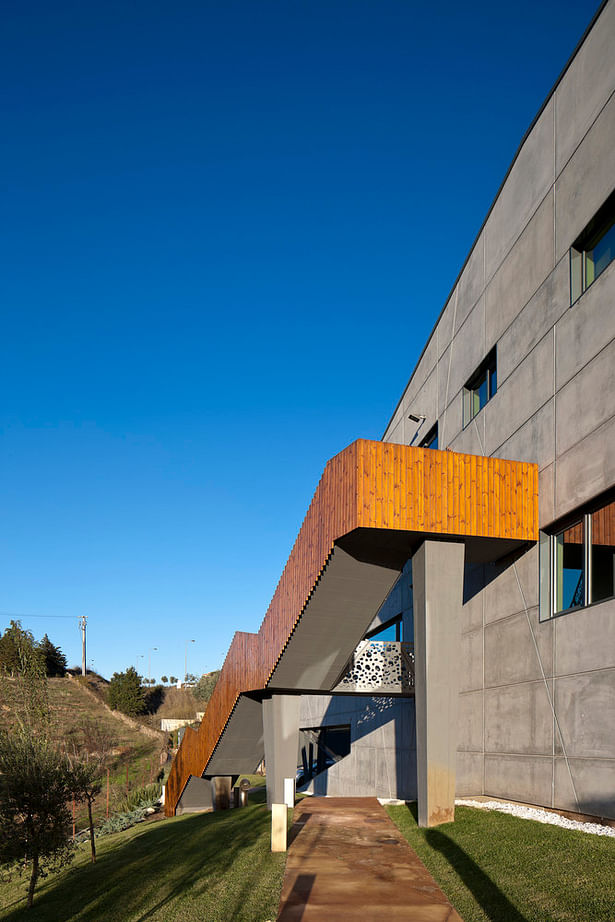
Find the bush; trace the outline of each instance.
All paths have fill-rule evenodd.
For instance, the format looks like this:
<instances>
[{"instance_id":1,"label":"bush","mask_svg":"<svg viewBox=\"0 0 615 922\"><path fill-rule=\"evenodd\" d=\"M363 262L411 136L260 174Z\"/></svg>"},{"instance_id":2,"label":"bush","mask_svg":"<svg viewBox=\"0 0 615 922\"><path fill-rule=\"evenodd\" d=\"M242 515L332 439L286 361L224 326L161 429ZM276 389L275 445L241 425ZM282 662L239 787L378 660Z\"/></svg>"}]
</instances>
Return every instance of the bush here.
<instances>
[{"instance_id":1,"label":"bush","mask_svg":"<svg viewBox=\"0 0 615 922\"><path fill-rule=\"evenodd\" d=\"M96 836L99 837L119 832L129 828L144 820L147 815L147 808L143 807L127 812L114 814L100 826L96 829Z\"/></svg>"},{"instance_id":2,"label":"bush","mask_svg":"<svg viewBox=\"0 0 615 922\"><path fill-rule=\"evenodd\" d=\"M141 715L145 712L145 699L142 684L142 678L133 667L129 667L125 672L113 674L108 689L108 702L110 707L133 717Z\"/></svg>"},{"instance_id":3,"label":"bush","mask_svg":"<svg viewBox=\"0 0 615 922\"><path fill-rule=\"evenodd\" d=\"M195 687L193 691L194 696L202 703L207 703L210 699L220 674L220 670L218 670L202 675Z\"/></svg>"},{"instance_id":4,"label":"bush","mask_svg":"<svg viewBox=\"0 0 615 922\"><path fill-rule=\"evenodd\" d=\"M117 809L119 813L127 813L139 809L144 809L154 807L160 798L162 791L162 785L158 782L153 783L136 789L121 798L117 804Z\"/></svg>"}]
</instances>

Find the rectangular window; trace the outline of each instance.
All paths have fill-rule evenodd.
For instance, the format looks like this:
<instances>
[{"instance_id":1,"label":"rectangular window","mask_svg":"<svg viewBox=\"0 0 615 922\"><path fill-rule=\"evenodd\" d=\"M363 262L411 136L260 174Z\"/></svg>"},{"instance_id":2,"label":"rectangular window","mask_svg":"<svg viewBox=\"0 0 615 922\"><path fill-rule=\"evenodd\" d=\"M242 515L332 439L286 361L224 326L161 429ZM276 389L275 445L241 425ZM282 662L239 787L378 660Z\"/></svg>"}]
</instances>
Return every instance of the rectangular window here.
<instances>
[{"instance_id":1,"label":"rectangular window","mask_svg":"<svg viewBox=\"0 0 615 922\"><path fill-rule=\"evenodd\" d=\"M580 521L555 535L553 541L554 563L554 613L585 606L585 561L584 522Z\"/></svg>"},{"instance_id":2,"label":"rectangular window","mask_svg":"<svg viewBox=\"0 0 615 922\"><path fill-rule=\"evenodd\" d=\"M497 390L497 360L496 347L489 354L466 384L463 391L463 422L464 428L478 414L483 407L495 394Z\"/></svg>"},{"instance_id":3,"label":"rectangular window","mask_svg":"<svg viewBox=\"0 0 615 922\"><path fill-rule=\"evenodd\" d=\"M615 597L615 500L610 494L609 500L582 513L564 528L549 534L542 532L540 536L540 619L544 620L556 615Z\"/></svg>"},{"instance_id":4,"label":"rectangular window","mask_svg":"<svg viewBox=\"0 0 615 922\"><path fill-rule=\"evenodd\" d=\"M434 449L438 449L438 423L436 423L429 431L423 440L420 441L418 447Z\"/></svg>"},{"instance_id":5,"label":"rectangular window","mask_svg":"<svg viewBox=\"0 0 615 922\"><path fill-rule=\"evenodd\" d=\"M596 602L615 596L615 500L592 513L591 520L591 601Z\"/></svg>"},{"instance_id":6,"label":"rectangular window","mask_svg":"<svg viewBox=\"0 0 615 922\"><path fill-rule=\"evenodd\" d=\"M614 191L570 248L570 269L571 303L572 305L580 296L600 275L615 257L615 193Z\"/></svg>"}]
</instances>

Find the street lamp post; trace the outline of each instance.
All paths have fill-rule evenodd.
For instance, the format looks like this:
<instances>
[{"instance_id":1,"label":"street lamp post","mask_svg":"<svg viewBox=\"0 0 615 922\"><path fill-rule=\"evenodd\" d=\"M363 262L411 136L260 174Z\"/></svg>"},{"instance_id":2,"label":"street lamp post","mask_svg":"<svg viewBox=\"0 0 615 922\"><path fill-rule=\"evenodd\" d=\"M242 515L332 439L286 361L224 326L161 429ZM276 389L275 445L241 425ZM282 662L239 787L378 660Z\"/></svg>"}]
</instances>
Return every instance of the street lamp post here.
<instances>
[{"instance_id":1,"label":"street lamp post","mask_svg":"<svg viewBox=\"0 0 615 922\"><path fill-rule=\"evenodd\" d=\"M140 659L144 659L146 655L142 654L138 654L136 658L136 671L138 675L139 669L139 665L138 660Z\"/></svg>"},{"instance_id":2,"label":"street lamp post","mask_svg":"<svg viewBox=\"0 0 615 922\"><path fill-rule=\"evenodd\" d=\"M189 643L195 643L195 639L191 639L186 641L185 654L185 668L184 681L187 682L188 673L187 664L188 649Z\"/></svg>"},{"instance_id":3,"label":"street lamp post","mask_svg":"<svg viewBox=\"0 0 615 922\"><path fill-rule=\"evenodd\" d=\"M156 647L152 647L154 648L149 648L148 653L148 685L152 684L151 683L151 655L152 651L156 651L159 649Z\"/></svg>"}]
</instances>

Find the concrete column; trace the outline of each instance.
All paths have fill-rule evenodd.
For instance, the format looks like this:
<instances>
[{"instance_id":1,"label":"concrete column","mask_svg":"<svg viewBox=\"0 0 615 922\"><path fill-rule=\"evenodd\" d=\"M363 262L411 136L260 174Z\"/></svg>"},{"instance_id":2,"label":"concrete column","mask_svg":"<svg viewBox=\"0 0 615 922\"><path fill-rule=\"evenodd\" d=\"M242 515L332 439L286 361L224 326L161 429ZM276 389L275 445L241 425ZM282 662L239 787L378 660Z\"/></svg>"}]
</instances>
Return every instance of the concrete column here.
<instances>
[{"instance_id":1,"label":"concrete column","mask_svg":"<svg viewBox=\"0 0 615 922\"><path fill-rule=\"evenodd\" d=\"M270 810L273 803L284 804L284 778L295 778L297 769L300 696L274 695L262 702L267 794L267 803Z\"/></svg>"},{"instance_id":2,"label":"concrete column","mask_svg":"<svg viewBox=\"0 0 615 922\"><path fill-rule=\"evenodd\" d=\"M460 663L460 631L464 568L464 545L460 543L425 541L414 555L412 561L414 604L415 687L417 751L418 826L432 826L454 820L457 736L457 721Z\"/></svg>"}]
</instances>

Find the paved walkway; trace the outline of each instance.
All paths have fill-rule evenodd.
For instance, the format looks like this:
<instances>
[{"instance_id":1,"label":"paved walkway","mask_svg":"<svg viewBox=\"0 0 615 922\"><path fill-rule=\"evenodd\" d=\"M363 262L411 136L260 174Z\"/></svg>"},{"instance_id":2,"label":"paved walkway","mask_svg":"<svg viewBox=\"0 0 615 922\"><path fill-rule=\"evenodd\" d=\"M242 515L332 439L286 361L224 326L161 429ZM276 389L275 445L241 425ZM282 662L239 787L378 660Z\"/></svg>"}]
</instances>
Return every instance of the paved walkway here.
<instances>
[{"instance_id":1,"label":"paved walkway","mask_svg":"<svg viewBox=\"0 0 615 922\"><path fill-rule=\"evenodd\" d=\"M322 798L310 797L302 800L295 809L294 818L278 917L278 922L382 922L463 922L429 873L375 798Z\"/></svg>"}]
</instances>

